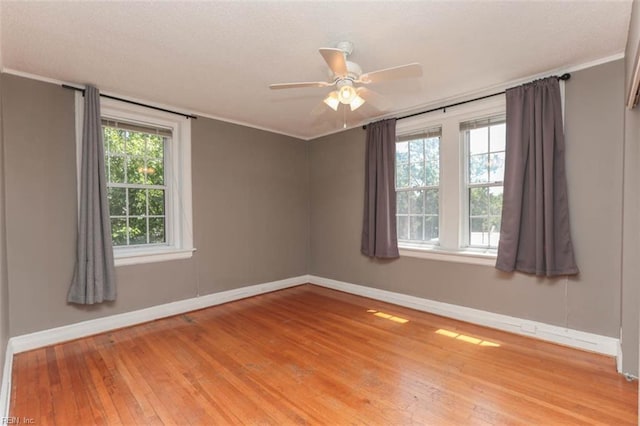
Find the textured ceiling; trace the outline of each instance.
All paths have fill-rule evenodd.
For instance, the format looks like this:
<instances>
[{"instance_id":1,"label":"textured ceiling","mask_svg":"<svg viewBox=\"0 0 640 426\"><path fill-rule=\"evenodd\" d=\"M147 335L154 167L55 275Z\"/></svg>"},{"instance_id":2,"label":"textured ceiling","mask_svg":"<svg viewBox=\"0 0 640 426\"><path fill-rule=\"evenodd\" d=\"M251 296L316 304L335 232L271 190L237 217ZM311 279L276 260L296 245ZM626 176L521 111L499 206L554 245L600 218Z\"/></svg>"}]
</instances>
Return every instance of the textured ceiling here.
<instances>
[{"instance_id":1,"label":"textured ceiling","mask_svg":"<svg viewBox=\"0 0 640 426\"><path fill-rule=\"evenodd\" d=\"M340 130L346 118L348 128L379 117L420 107L549 71L566 68L616 55L624 51L631 7L630 1L438 1L339 2L335 1L278 2L22 2L1 1L1 49L4 68L78 84L93 83L103 91L153 102L306 139ZM316 49L334 46L339 40L353 41L355 48L350 60L359 63L365 72L412 62L423 64L423 78L368 85L379 94L355 112L333 112L321 102L329 88L312 88L271 91L269 83L327 80L327 67Z\"/></svg>"}]
</instances>

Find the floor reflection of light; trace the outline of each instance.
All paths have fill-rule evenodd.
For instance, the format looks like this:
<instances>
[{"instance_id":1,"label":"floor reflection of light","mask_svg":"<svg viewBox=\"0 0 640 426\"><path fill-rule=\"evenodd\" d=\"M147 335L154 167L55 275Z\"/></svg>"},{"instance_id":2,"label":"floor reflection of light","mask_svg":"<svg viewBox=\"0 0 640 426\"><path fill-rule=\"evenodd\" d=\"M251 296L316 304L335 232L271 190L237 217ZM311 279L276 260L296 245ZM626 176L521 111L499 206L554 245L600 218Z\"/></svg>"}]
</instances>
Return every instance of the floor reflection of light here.
<instances>
[{"instance_id":1,"label":"floor reflection of light","mask_svg":"<svg viewBox=\"0 0 640 426\"><path fill-rule=\"evenodd\" d=\"M409 320L399 317L382 312L377 311L372 309L367 310L368 313L372 313L376 316L382 318L387 319L391 321L403 324L409 322Z\"/></svg>"},{"instance_id":2,"label":"floor reflection of light","mask_svg":"<svg viewBox=\"0 0 640 426\"><path fill-rule=\"evenodd\" d=\"M480 346L491 347L500 347L500 344L494 342L488 341L473 337L458 333L449 330L443 329L439 329L435 333L442 335L469 343L475 344Z\"/></svg>"}]
</instances>

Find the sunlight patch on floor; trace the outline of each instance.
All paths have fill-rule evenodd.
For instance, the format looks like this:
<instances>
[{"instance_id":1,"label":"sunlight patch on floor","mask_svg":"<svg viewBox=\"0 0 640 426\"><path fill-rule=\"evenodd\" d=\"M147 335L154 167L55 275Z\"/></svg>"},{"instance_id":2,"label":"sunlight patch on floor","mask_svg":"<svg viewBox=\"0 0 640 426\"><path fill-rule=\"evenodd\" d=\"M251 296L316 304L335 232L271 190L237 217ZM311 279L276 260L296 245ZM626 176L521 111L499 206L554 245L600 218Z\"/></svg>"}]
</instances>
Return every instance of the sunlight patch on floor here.
<instances>
[{"instance_id":1,"label":"sunlight patch on floor","mask_svg":"<svg viewBox=\"0 0 640 426\"><path fill-rule=\"evenodd\" d=\"M494 342L488 341L458 333L449 330L443 329L438 329L435 333L459 340L469 343L475 344L480 346L493 347L500 347L500 344Z\"/></svg>"},{"instance_id":2,"label":"sunlight patch on floor","mask_svg":"<svg viewBox=\"0 0 640 426\"><path fill-rule=\"evenodd\" d=\"M372 309L367 310L368 313L372 313L376 316L382 318L387 319L391 321L403 324L409 322L409 320L404 318L399 317L382 312L377 311Z\"/></svg>"}]
</instances>

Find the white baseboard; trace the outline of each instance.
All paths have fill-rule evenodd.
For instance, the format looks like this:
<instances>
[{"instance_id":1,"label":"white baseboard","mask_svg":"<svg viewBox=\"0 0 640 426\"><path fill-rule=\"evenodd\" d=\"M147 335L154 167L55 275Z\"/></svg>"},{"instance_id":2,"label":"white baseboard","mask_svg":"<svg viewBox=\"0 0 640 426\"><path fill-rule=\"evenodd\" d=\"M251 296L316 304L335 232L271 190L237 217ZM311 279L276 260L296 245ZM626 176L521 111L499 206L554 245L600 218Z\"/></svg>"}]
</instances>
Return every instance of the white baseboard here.
<instances>
[{"instance_id":1,"label":"white baseboard","mask_svg":"<svg viewBox=\"0 0 640 426\"><path fill-rule=\"evenodd\" d=\"M15 354L34 349L88 336L108 331L200 309L298 285L306 283L307 275L287 279L254 285L183 300L134 311L81 322L23 335L12 337L9 342Z\"/></svg>"},{"instance_id":2,"label":"white baseboard","mask_svg":"<svg viewBox=\"0 0 640 426\"><path fill-rule=\"evenodd\" d=\"M531 337L580 349L617 357L619 353L619 339L519 318L431 300L388 291L310 275L308 281L317 285L394 304L459 320Z\"/></svg>"},{"instance_id":3,"label":"white baseboard","mask_svg":"<svg viewBox=\"0 0 640 426\"><path fill-rule=\"evenodd\" d=\"M3 370L1 387L0 392L0 419L7 419L9 416L10 401L12 381L13 349L10 341L7 345Z\"/></svg>"},{"instance_id":4,"label":"white baseboard","mask_svg":"<svg viewBox=\"0 0 640 426\"><path fill-rule=\"evenodd\" d=\"M617 372L621 374L623 374L623 356L621 340L619 340L616 347L617 351L616 356L616 364Z\"/></svg>"}]
</instances>

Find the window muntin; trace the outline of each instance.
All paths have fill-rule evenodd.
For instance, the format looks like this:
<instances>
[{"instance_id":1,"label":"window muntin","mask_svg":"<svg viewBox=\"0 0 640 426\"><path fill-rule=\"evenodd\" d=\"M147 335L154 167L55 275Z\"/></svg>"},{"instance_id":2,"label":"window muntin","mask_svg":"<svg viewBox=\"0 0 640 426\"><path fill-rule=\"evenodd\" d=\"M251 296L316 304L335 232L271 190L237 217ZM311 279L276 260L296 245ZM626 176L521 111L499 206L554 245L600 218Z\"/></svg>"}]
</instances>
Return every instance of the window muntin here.
<instances>
[{"instance_id":1,"label":"window muntin","mask_svg":"<svg viewBox=\"0 0 640 426\"><path fill-rule=\"evenodd\" d=\"M396 186L397 232L399 241L424 244L439 244L439 215L440 207L439 198L440 176L440 149L441 129L437 127L418 134L407 135L398 137L396 143Z\"/></svg>"},{"instance_id":2,"label":"window muntin","mask_svg":"<svg viewBox=\"0 0 640 426\"><path fill-rule=\"evenodd\" d=\"M172 134L171 129L152 128L119 121L103 120L102 127L104 139L108 197L113 245L117 247L125 246L130 247L150 245L167 245L167 194L165 156Z\"/></svg>"},{"instance_id":3,"label":"window muntin","mask_svg":"<svg viewBox=\"0 0 640 426\"><path fill-rule=\"evenodd\" d=\"M469 121L460 124L460 129L464 142L465 157L466 211L466 246L474 248L496 249L499 241L503 196L503 186L505 159L506 127L504 114L484 119Z\"/></svg>"}]
</instances>

